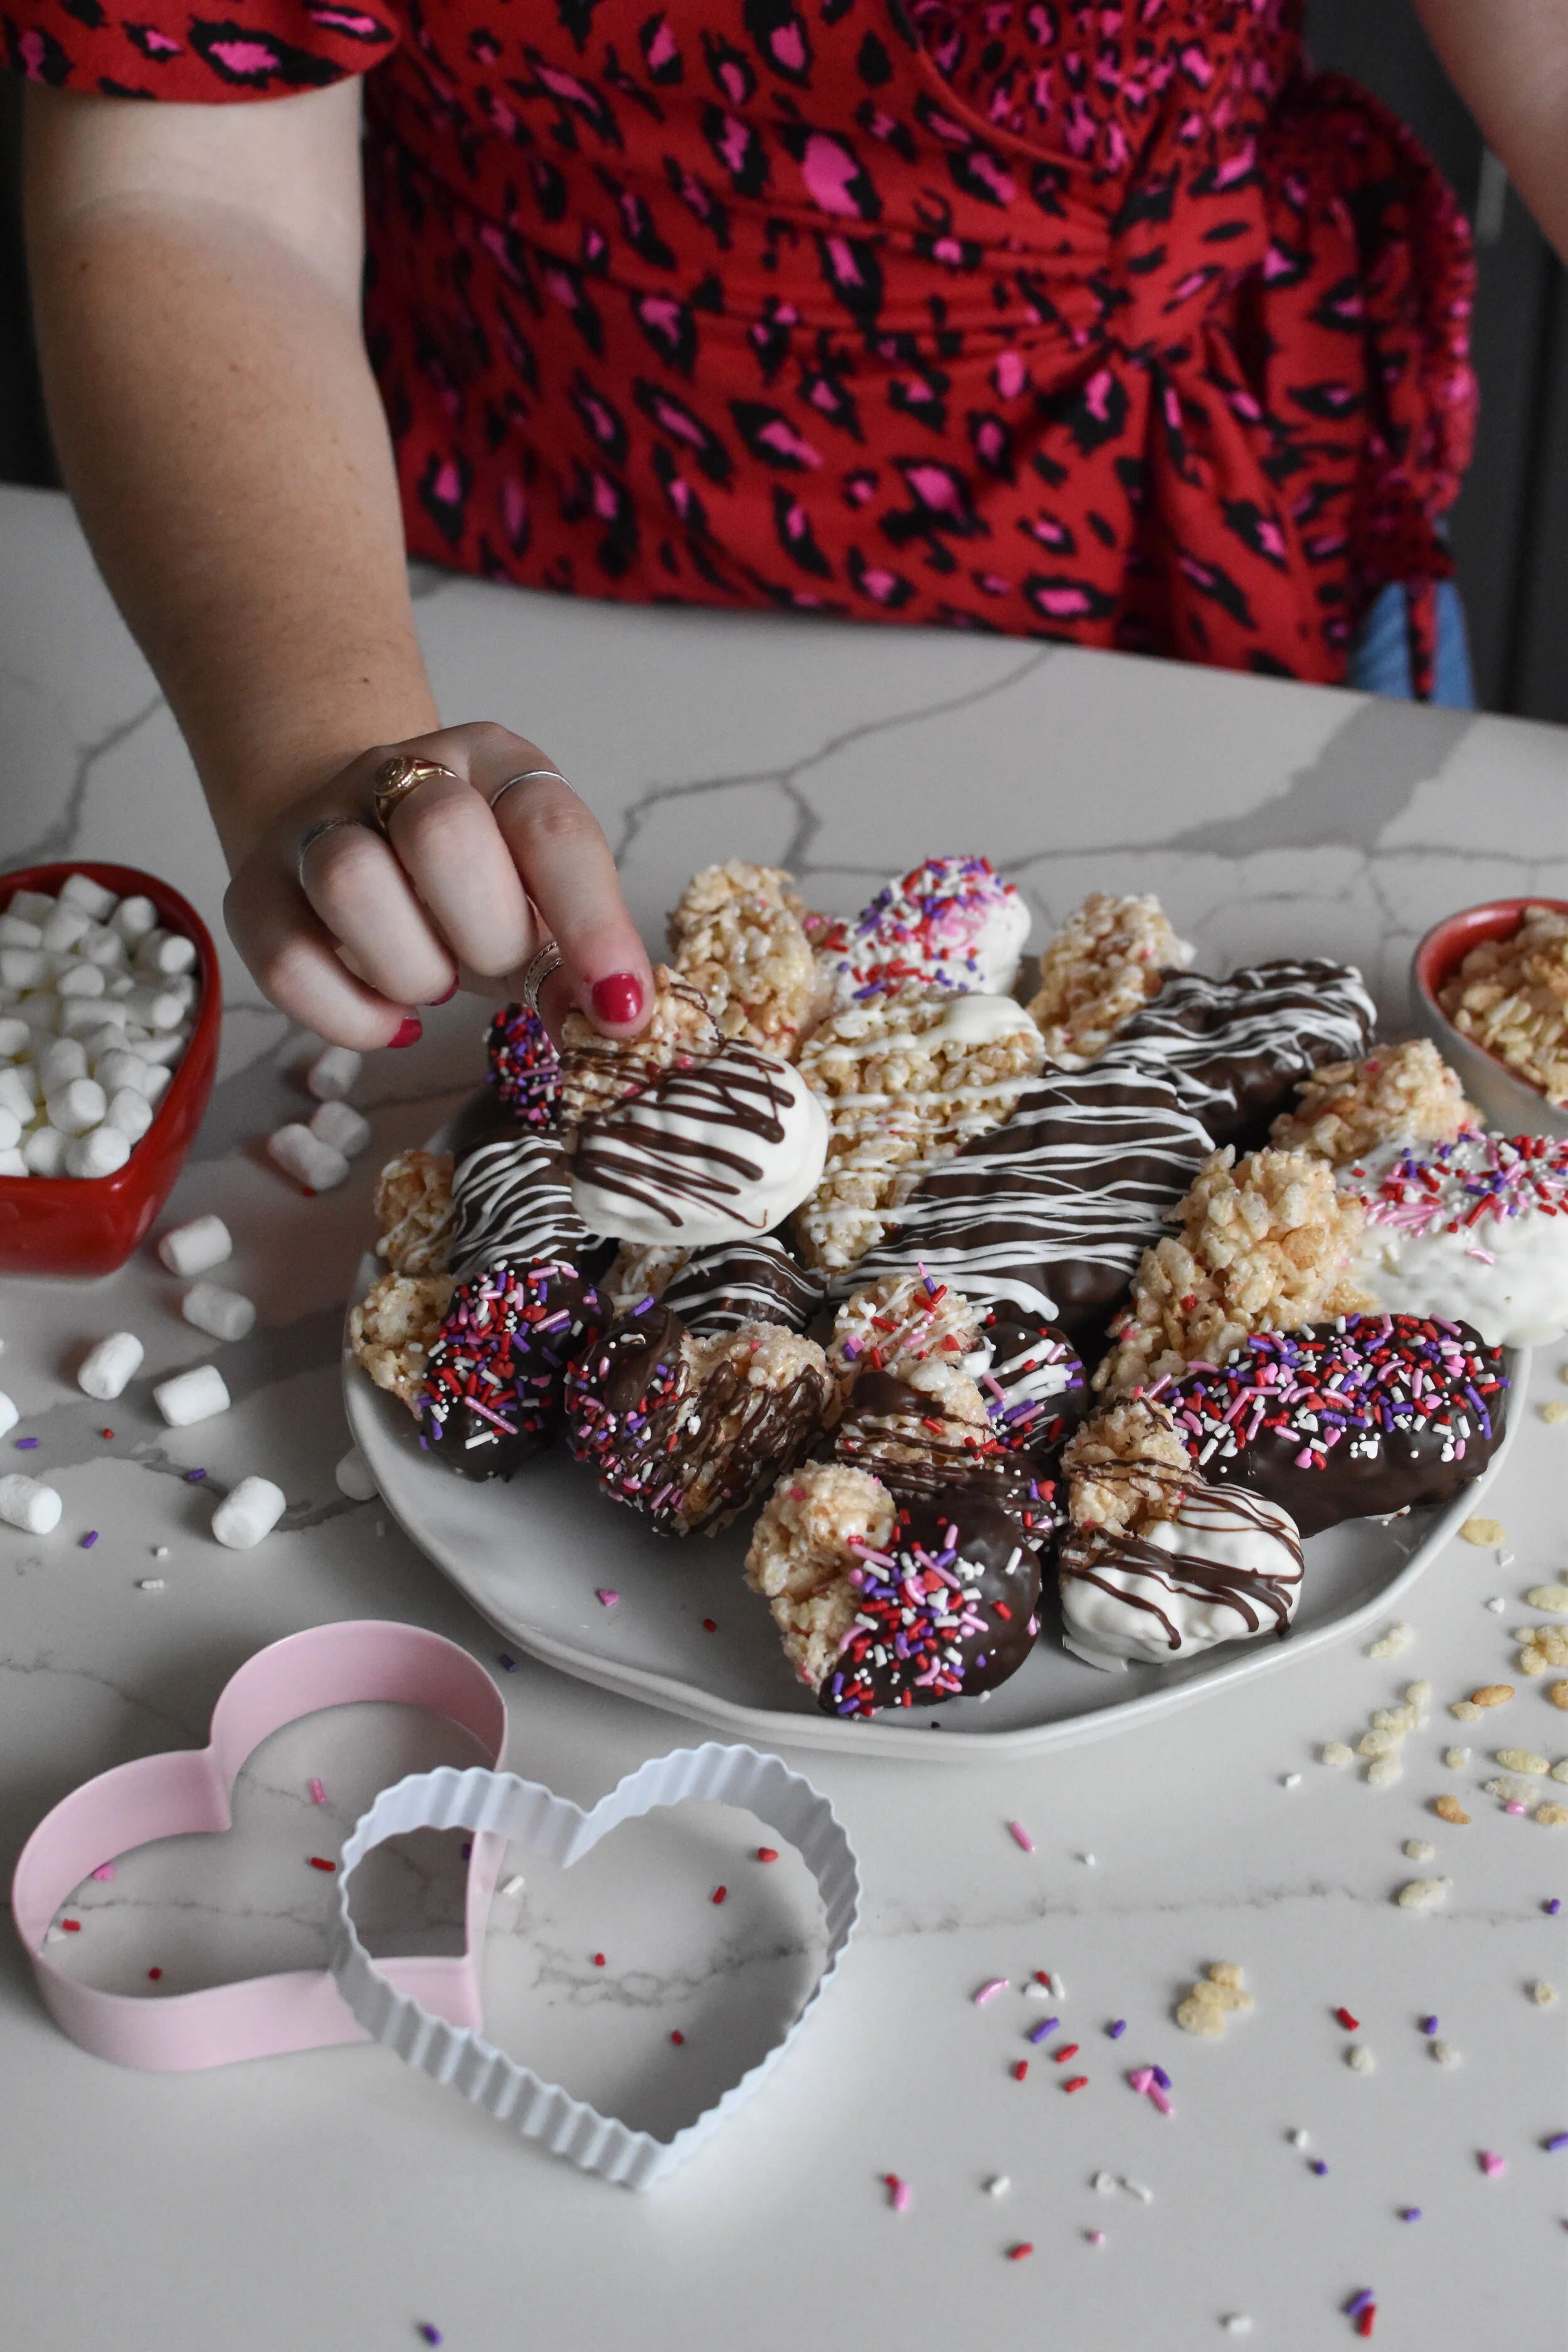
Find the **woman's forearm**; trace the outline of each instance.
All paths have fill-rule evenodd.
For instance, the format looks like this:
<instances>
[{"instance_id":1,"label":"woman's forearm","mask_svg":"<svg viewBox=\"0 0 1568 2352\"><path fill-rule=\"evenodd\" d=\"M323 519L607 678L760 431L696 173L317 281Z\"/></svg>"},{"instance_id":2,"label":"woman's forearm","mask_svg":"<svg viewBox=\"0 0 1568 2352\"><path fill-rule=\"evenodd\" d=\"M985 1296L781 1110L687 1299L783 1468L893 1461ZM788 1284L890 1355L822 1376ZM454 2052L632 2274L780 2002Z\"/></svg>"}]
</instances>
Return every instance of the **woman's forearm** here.
<instances>
[{"instance_id":1,"label":"woman's forearm","mask_svg":"<svg viewBox=\"0 0 1568 2352\"><path fill-rule=\"evenodd\" d=\"M1568 8L1563 0L1415 0L1422 23L1460 94L1559 256L1568 261Z\"/></svg>"},{"instance_id":2,"label":"woman's forearm","mask_svg":"<svg viewBox=\"0 0 1568 2352\"><path fill-rule=\"evenodd\" d=\"M231 862L240 861L281 808L330 776L369 743L416 735L437 723L408 604L398 496L384 419L362 342L358 313L357 205L353 223L329 216L312 250L311 226L245 201L245 174L226 176L223 201L193 201L179 171L106 167L100 137L84 169L77 122L58 110L121 104L39 91L29 121L29 236L39 342L49 415L67 481L108 583L163 686L195 761ZM190 138L196 110L135 106L126 137ZM226 110L231 138L278 137L270 108ZM344 92L321 94L343 110Z\"/></svg>"}]
</instances>

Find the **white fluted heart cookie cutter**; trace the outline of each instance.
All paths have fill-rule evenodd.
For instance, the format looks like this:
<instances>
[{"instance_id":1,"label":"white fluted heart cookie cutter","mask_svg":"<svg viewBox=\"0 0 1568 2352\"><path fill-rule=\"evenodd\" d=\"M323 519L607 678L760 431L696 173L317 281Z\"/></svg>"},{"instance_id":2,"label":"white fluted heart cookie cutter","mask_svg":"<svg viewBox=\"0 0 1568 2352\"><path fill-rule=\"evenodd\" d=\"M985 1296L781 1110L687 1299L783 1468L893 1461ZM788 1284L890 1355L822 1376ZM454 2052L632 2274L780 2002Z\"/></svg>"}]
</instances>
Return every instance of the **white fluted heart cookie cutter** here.
<instances>
[{"instance_id":1,"label":"white fluted heart cookie cutter","mask_svg":"<svg viewBox=\"0 0 1568 2352\"><path fill-rule=\"evenodd\" d=\"M438 2082L450 2084L518 2134L604 2178L637 2189L651 2187L697 2150L762 2084L795 2039L837 1972L858 1916L859 1885L856 1857L828 1801L779 1759L745 1747L710 1743L649 1760L588 1811L511 1773L447 1768L410 1777L379 1795L342 1848L332 1972L346 2005L370 2034ZM666 2141L601 2114L487 2042L479 2032L436 2016L411 1993L400 1990L364 1949L349 1914L349 1887L354 1867L383 1841L419 1827L456 1828L516 1841L568 1868L620 1823L689 1799L723 1803L750 1811L798 1851L816 1879L826 1913L828 1946L816 1982L792 2024L766 2054L697 2118Z\"/></svg>"}]
</instances>

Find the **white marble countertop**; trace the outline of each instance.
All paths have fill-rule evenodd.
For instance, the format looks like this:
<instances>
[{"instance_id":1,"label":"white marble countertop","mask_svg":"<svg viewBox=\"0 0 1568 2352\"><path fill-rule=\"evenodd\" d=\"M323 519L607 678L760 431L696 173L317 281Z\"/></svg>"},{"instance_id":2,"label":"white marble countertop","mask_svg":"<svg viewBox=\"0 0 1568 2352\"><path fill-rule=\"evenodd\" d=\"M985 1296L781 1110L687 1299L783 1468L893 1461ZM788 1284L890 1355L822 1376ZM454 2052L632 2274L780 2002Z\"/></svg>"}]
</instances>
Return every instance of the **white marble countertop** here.
<instances>
[{"instance_id":1,"label":"white marble countertop","mask_svg":"<svg viewBox=\"0 0 1568 2352\"><path fill-rule=\"evenodd\" d=\"M1180 2352L1235 2335L1300 2352L1355 2338L1346 2302L1373 2289L1380 2343L1445 2351L1504 2329L1511 2352L1560 2345L1568 2159L1542 2144L1568 2127L1568 1832L1508 1815L1484 1790L1493 1743L1568 1751L1568 1721L1511 1668L1525 1589L1564 1570L1561 1429L1540 1419L1568 1348L1538 1354L1527 1422L1489 1498L1511 1559L1455 1542L1402 1606L1415 1640L1398 1659L1353 1642L1151 1725L1039 1762L957 1770L821 1753L792 1758L831 1796L861 1856L865 1917L837 1984L775 2079L705 2154L643 2199L578 2175L373 2048L347 2048L176 2077L121 2071L82 2053L47 2021L14 1937L0 1960L0 2334L51 2352L399 2352L432 2326L455 2352L630 2343L693 2352L1041 2343ZM816 904L855 908L890 868L938 850L984 849L1028 892L1044 931L1090 887L1156 890L1210 971L1259 953L1322 951L1362 961L1396 1030L1412 941L1441 912L1499 892L1568 893L1568 735L1555 730L1019 642L574 604L427 574L418 610L443 709L525 727L595 799L648 938L693 865L735 854L793 865ZM467 1644L504 1683L514 1768L585 1802L692 1727L530 1664L500 1674L497 1639L384 1517L338 1494L340 1328L378 1161L446 1117L479 1073L482 1008L462 1000L432 1017L418 1048L368 1064L357 1093L376 1139L340 1192L303 1200L258 1155L258 1139L299 1109L301 1039L228 957L224 1057L209 1115L164 1222L216 1209L237 1237L229 1277L261 1306L251 1338L220 1350L187 1328L151 1247L104 1285L5 1284L0 1376L67 1510L50 1539L0 1530L0 1796L7 1864L49 1804L114 1761L201 1741L223 1682L259 1645L306 1624L365 1614L417 1621ZM734 1818L683 1815L611 1843L569 1880L523 1862L525 1889L498 1901L486 1962L497 2035L584 2094L677 2121L708 2088L706 2053L763 2032L811 1975L813 1927L796 1878L748 1876ZM61 855L129 861L165 875L220 928L221 864L174 728L58 499L0 492L0 736L6 865ZM331 1883L302 1867L382 1780L453 1742L384 1713L280 1733L247 1774L234 1836L157 1850L89 1893L72 1968L127 1986L159 1955L170 1988L320 1958ZM1421 1675L1437 1699L1391 1789L1317 1760ZM1043 2053L1014 2081L1035 2011L1014 1990L976 2010L979 1983L1055 1969L1088 2087L1071 2098ZM250 1555L219 1549L195 1466L223 1484L259 1469L289 1495L284 1527ZM236 1401L226 1418L170 1433L151 1407L150 1377L216 1351ZM1215 2042L1180 2032L1173 2005L1213 1959L1239 1962L1258 2004ZM147 1342L145 1373L113 1408L91 1405L70 1379L86 1340L128 1324ZM443 1871L416 1855L384 1874L386 1919L439 1920ZM1510 1706L1461 1732L1446 1702L1499 1679L1519 1685ZM1171 2120L1126 2087L1125 2069L1153 2061L1174 2078ZM1453 1882L1441 1911L1400 1910L1397 1887L1431 1874ZM1463 2063L1435 2064L1421 2023L1431 2013ZM1459 1794L1473 1823L1450 1829L1429 1808ZM331 1798L312 1831L306 1777Z\"/></svg>"}]
</instances>

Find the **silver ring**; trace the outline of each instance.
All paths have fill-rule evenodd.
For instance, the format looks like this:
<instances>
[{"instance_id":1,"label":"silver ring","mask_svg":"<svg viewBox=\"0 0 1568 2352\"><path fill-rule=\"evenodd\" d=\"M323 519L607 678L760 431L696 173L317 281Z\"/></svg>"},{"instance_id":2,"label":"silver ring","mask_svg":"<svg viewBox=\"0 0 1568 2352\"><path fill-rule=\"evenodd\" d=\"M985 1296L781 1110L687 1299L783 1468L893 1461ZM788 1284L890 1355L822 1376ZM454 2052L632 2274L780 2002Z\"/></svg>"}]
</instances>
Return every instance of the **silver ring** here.
<instances>
[{"instance_id":1,"label":"silver ring","mask_svg":"<svg viewBox=\"0 0 1568 2352\"><path fill-rule=\"evenodd\" d=\"M488 796L488 804L493 814L503 797L513 786L530 781L547 779L560 782L572 790L567 779L553 768L542 767L518 773L507 779Z\"/></svg>"},{"instance_id":2,"label":"silver ring","mask_svg":"<svg viewBox=\"0 0 1568 2352\"><path fill-rule=\"evenodd\" d=\"M557 943L552 939L537 950L525 970L521 985L521 1000L530 1013L537 1018L539 1013L538 999L539 992L544 982L564 964L564 958Z\"/></svg>"},{"instance_id":3,"label":"silver ring","mask_svg":"<svg viewBox=\"0 0 1568 2352\"><path fill-rule=\"evenodd\" d=\"M330 832L342 826L363 825L363 820L359 816L349 814L334 814L320 820L308 828L300 839L296 854L296 871L300 888L304 889L303 861L310 847L319 839Z\"/></svg>"}]
</instances>

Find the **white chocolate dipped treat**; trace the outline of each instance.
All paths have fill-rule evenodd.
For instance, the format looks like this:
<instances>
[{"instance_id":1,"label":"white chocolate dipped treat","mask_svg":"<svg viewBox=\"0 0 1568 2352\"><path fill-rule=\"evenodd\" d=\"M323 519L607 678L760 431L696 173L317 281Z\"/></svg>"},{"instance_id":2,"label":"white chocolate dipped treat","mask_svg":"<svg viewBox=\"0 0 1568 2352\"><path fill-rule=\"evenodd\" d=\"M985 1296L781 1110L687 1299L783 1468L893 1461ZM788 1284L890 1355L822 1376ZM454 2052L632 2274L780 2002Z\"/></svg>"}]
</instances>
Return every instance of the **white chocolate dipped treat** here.
<instances>
[{"instance_id":1,"label":"white chocolate dipped treat","mask_svg":"<svg viewBox=\"0 0 1568 2352\"><path fill-rule=\"evenodd\" d=\"M1005 993L1013 984L1030 923L1029 911L1015 887L1000 878L984 857L937 857L889 881L856 919L833 923L817 945L817 961L836 1007L877 1001L912 982L922 991Z\"/></svg>"},{"instance_id":2,"label":"white chocolate dipped treat","mask_svg":"<svg viewBox=\"0 0 1568 2352\"><path fill-rule=\"evenodd\" d=\"M815 1191L827 1151L828 1128L824 1108L795 1067L742 1040L732 1038L716 1053L663 1071L650 1086L583 1121L573 1139L570 1160L573 1204L590 1232L629 1241L700 1246L763 1233L777 1224Z\"/></svg>"},{"instance_id":3,"label":"white chocolate dipped treat","mask_svg":"<svg viewBox=\"0 0 1568 2352\"><path fill-rule=\"evenodd\" d=\"M1507 1138L1487 1131L1431 1147L1388 1146L1340 1171L1340 1188L1363 1203L1368 1220L1352 1274L1377 1306L1388 1311L1469 1323L1492 1346L1525 1347L1554 1343L1568 1333L1568 1142L1527 1136Z\"/></svg>"},{"instance_id":4,"label":"white chocolate dipped treat","mask_svg":"<svg viewBox=\"0 0 1568 2352\"><path fill-rule=\"evenodd\" d=\"M1062 1540L1059 1581L1065 1645L1074 1655L1103 1670L1123 1673L1131 1663L1167 1665L1227 1641L1285 1633L1296 1610L1302 1579L1302 1551L1295 1523L1279 1505L1239 1487L1206 1487L1194 1483L1182 1496L1174 1517L1149 1520L1142 1531L1076 1528Z\"/></svg>"}]
</instances>

